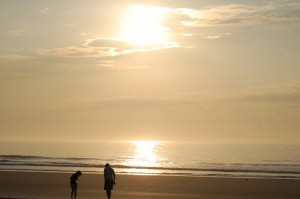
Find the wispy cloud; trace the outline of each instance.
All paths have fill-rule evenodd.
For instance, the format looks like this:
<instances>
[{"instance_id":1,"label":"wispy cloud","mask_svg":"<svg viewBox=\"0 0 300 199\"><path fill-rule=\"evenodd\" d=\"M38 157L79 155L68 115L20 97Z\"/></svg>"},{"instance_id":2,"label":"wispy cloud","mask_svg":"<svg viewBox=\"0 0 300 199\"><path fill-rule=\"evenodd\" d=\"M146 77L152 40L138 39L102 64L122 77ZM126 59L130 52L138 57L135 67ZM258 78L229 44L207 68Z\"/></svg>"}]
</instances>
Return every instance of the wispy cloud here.
<instances>
[{"instance_id":1,"label":"wispy cloud","mask_svg":"<svg viewBox=\"0 0 300 199\"><path fill-rule=\"evenodd\" d=\"M271 106L280 107L300 107L300 84L298 80L293 82L287 82L284 86L283 84L277 85L264 85L257 87L250 88L243 90L228 91L218 92L193 92L181 93L181 99L192 99L192 103L195 105L200 105L204 102L218 104L224 106L252 106L250 105L265 107L273 107Z\"/></svg>"},{"instance_id":2,"label":"wispy cloud","mask_svg":"<svg viewBox=\"0 0 300 199\"><path fill-rule=\"evenodd\" d=\"M49 7L46 7L40 10L40 12L44 14L48 14L50 10Z\"/></svg>"},{"instance_id":3,"label":"wispy cloud","mask_svg":"<svg viewBox=\"0 0 300 199\"><path fill-rule=\"evenodd\" d=\"M7 32L11 35L16 36L23 36L25 32L25 30L21 29L19 30L10 30Z\"/></svg>"},{"instance_id":4,"label":"wispy cloud","mask_svg":"<svg viewBox=\"0 0 300 199\"><path fill-rule=\"evenodd\" d=\"M198 108L204 108L211 105L220 107L225 108L230 108L239 106L246 107L256 106L265 107L287 108L290 107L299 107L300 103L300 87L279 91L267 91L259 93L232 93L215 94L211 93L195 93L187 95L182 95L174 96L171 98L156 98L150 97L128 96L116 98L104 99L74 99L69 101L69 103L77 107L81 107L97 109L97 108L106 109L111 109L128 108L132 107L137 108L161 108L165 109Z\"/></svg>"},{"instance_id":5,"label":"wispy cloud","mask_svg":"<svg viewBox=\"0 0 300 199\"><path fill-rule=\"evenodd\" d=\"M292 88L288 90L276 91L271 91L254 94L248 94L235 99L241 102L246 102L250 104L256 104L258 103L263 104L261 103L266 104L269 106L276 104L283 104L291 106L299 106L300 104L300 87L296 88Z\"/></svg>"},{"instance_id":6,"label":"wispy cloud","mask_svg":"<svg viewBox=\"0 0 300 199\"><path fill-rule=\"evenodd\" d=\"M4 61L21 61L30 60L34 59L34 57L21 55L13 54L9 54L11 55L0 55L0 62L1 60Z\"/></svg>"},{"instance_id":7,"label":"wispy cloud","mask_svg":"<svg viewBox=\"0 0 300 199\"><path fill-rule=\"evenodd\" d=\"M74 45L66 46L50 49L39 49L38 54L46 56L53 56L74 58L79 57L113 57L121 55L127 55L140 52L155 51L173 48L184 47L190 47L190 44L181 45L179 41L191 37L201 34L199 32L200 28L202 36L207 39L217 39L226 37L235 33L230 26L239 27L245 27L263 24L271 24L283 22L300 22L300 15L299 8L293 5L274 3L268 3L259 5L253 4L240 4L220 5L203 8L198 10L190 8L164 8L162 9L166 17L165 22L161 26L168 30L169 35L172 40L166 40L153 44L149 44L142 47L136 44L130 42L124 38L111 37L105 38L91 38L82 43L82 45ZM230 27L226 31L211 28L218 28L220 27ZM100 65L106 66L108 63L100 63Z\"/></svg>"},{"instance_id":8,"label":"wispy cloud","mask_svg":"<svg viewBox=\"0 0 300 199\"><path fill-rule=\"evenodd\" d=\"M89 40L83 45L87 47L87 48L91 48L99 52L104 52L103 55L106 56L113 56L125 54L129 54L133 53L138 52L152 51L165 49L179 47L179 46L176 42L172 42L168 41L158 43L151 45L149 45L142 47L136 44L131 43L126 40L115 38L100 38L98 39L93 39ZM106 53L109 52L109 54Z\"/></svg>"},{"instance_id":9,"label":"wispy cloud","mask_svg":"<svg viewBox=\"0 0 300 199\"><path fill-rule=\"evenodd\" d=\"M93 49L88 48L84 47L72 46L65 46L67 47L48 49L40 49L36 52L40 55L44 56L61 57L81 58L84 57L100 57L101 55L97 52L93 51Z\"/></svg>"},{"instance_id":10,"label":"wispy cloud","mask_svg":"<svg viewBox=\"0 0 300 199\"><path fill-rule=\"evenodd\" d=\"M195 102L191 100L174 99L162 98L152 98L132 96L125 96L123 97L116 98L98 99L69 99L66 103L71 107L75 106L74 107L87 109L91 108L95 110L96 109L125 109L132 108L137 109L146 108L164 108L164 109L188 106Z\"/></svg>"},{"instance_id":11,"label":"wispy cloud","mask_svg":"<svg viewBox=\"0 0 300 199\"><path fill-rule=\"evenodd\" d=\"M242 25L251 25L271 23L287 22L300 21L300 16L299 12L291 11L287 8L282 9L281 5L268 4L264 5L252 5L236 4L232 4L234 5L229 5L209 7L204 9L199 10L182 8L180 9L174 9L172 12L182 16L182 19L180 19L180 25L188 27L218 27L228 25L233 25L237 24Z\"/></svg>"},{"instance_id":12,"label":"wispy cloud","mask_svg":"<svg viewBox=\"0 0 300 199\"><path fill-rule=\"evenodd\" d=\"M101 60L97 65L98 67L112 69L121 69L125 70L132 69L142 69L147 68L147 66L143 64L123 62L111 60Z\"/></svg>"},{"instance_id":13,"label":"wispy cloud","mask_svg":"<svg viewBox=\"0 0 300 199\"><path fill-rule=\"evenodd\" d=\"M163 42L155 45L143 47L136 45L132 44L125 40L117 38L98 38L94 39L90 39L86 41L81 47L75 46L68 46L60 48L50 49L41 49L37 52L41 55L65 57L75 57L73 58L80 57L114 57L114 56L130 54L138 52L154 51L171 48L180 47L176 42Z\"/></svg>"},{"instance_id":14,"label":"wispy cloud","mask_svg":"<svg viewBox=\"0 0 300 199\"><path fill-rule=\"evenodd\" d=\"M220 34L210 35L205 38L209 39L219 39L223 37L231 35L231 33L222 33Z\"/></svg>"},{"instance_id":15,"label":"wispy cloud","mask_svg":"<svg viewBox=\"0 0 300 199\"><path fill-rule=\"evenodd\" d=\"M13 73L0 73L0 77L30 77L34 75L30 73L24 73L20 72L16 73L17 72Z\"/></svg>"}]
</instances>

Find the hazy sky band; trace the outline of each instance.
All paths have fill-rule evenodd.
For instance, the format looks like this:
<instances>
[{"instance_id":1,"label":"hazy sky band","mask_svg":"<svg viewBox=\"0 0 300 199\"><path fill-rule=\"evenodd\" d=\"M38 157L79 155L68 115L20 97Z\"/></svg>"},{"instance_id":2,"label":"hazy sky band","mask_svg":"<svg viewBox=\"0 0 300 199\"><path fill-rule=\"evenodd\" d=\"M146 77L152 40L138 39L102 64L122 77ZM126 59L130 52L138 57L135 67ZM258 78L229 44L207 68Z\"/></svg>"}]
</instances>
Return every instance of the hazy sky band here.
<instances>
[{"instance_id":1,"label":"hazy sky band","mask_svg":"<svg viewBox=\"0 0 300 199\"><path fill-rule=\"evenodd\" d=\"M35 1L2 0L0 4L1 17L0 76L0 128L2 140L103 140L128 140L136 139L169 140L228 141L299 142L300 134L299 118L300 114L299 54L300 6L299 1L175 1ZM133 15L134 10L154 13L158 20L152 23L140 21L131 24L138 33L132 38L125 32L131 19L140 15ZM147 35L134 42L134 38Z\"/></svg>"}]
</instances>

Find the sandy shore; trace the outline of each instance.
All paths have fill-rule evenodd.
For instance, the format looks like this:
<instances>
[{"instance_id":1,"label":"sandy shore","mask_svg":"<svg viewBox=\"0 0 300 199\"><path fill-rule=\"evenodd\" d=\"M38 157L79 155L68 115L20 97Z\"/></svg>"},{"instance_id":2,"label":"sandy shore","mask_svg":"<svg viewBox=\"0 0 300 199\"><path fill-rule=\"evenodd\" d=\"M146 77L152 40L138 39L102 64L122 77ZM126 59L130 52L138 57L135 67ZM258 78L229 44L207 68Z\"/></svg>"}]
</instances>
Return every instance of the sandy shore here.
<instances>
[{"instance_id":1,"label":"sandy shore","mask_svg":"<svg viewBox=\"0 0 300 199\"><path fill-rule=\"evenodd\" d=\"M172 199L191 199L246 199L295 199L300 197L300 180L294 180L257 179L214 178L194 177L158 176L145 176L123 175L117 175L117 184L113 191L112 199ZM24 172L12 172L0 171L0 198L21 198L51 199L70 198L69 178L70 174L66 173ZM78 199L105 199L105 193L103 189L103 175L85 174L79 178L78 191Z\"/></svg>"}]
</instances>

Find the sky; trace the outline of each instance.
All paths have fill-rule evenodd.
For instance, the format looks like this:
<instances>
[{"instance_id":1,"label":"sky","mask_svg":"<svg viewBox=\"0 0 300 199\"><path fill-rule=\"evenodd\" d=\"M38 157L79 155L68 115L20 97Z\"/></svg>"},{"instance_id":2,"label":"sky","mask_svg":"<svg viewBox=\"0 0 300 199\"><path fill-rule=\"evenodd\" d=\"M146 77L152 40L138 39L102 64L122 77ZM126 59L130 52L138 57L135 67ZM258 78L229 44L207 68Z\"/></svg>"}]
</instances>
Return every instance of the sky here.
<instances>
[{"instance_id":1,"label":"sky","mask_svg":"<svg viewBox=\"0 0 300 199\"><path fill-rule=\"evenodd\" d=\"M140 140L186 141L209 142L237 142L300 143L300 2L296 0L156 0L127 1L123 0L67 0L63 1L53 0L0 0L0 132L2 141L85 141Z\"/></svg>"}]
</instances>

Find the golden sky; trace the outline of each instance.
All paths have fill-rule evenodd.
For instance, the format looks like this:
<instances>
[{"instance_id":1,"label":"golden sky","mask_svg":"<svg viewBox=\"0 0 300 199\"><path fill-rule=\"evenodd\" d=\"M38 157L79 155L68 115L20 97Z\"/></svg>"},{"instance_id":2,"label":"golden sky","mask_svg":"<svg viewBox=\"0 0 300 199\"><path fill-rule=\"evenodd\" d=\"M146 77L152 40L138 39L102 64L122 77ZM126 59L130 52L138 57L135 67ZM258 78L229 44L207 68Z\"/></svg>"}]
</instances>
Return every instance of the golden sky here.
<instances>
[{"instance_id":1,"label":"golden sky","mask_svg":"<svg viewBox=\"0 0 300 199\"><path fill-rule=\"evenodd\" d=\"M251 0L163 0L159 1L93 0L78 1L32 0L21 1L13 0L1 0L0 5L0 18L1 22L0 41L0 126L1 140L18 141L96 141L119 140L161 140L215 142L300 142L300 2L296 0L275 1Z\"/></svg>"}]
</instances>

